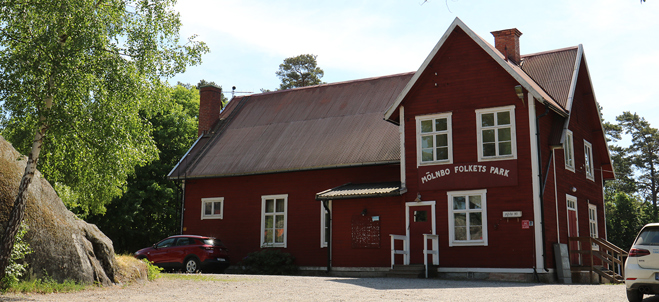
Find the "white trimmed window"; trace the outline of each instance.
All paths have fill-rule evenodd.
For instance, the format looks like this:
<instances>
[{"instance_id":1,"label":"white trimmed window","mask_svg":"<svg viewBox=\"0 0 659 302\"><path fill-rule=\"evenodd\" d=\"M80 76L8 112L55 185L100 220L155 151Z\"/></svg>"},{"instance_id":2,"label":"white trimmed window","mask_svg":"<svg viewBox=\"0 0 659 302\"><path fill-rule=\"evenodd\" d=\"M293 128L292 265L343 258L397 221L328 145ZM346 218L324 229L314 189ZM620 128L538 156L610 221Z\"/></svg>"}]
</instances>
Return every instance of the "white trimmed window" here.
<instances>
[{"instance_id":1,"label":"white trimmed window","mask_svg":"<svg viewBox=\"0 0 659 302\"><path fill-rule=\"evenodd\" d=\"M584 150L585 160L584 167L586 175L587 178L594 181L594 170L593 161L592 144L585 140L584 141Z\"/></svg>"},{"instance_id":2,"label":"white trimmed window","mask_svg":"<svg viewBox=\"0 0 659 302\"><path fill-rule=\"evenodd\" d=\"M424 116L416 116L417 130L417 161L418 165L444 163L452 163L452 136L451 113L445 113L441 114Z\"/></svg>"},{"instance_id":3,"label":"white trimmed window","mask_svg":"<svg viewBox=\"0 0 659 302\"><path fill-rule=\"evenodd\" d=\"M326 210L323 204L323 202L321 202L321 217L320 215L321 221L320 227L321 233L321 248L327 247L328 246L328 242L330 238L330 229L331 225L328 225L328 222L331 222L331 216L330 218L331 213ZM328 200L328 207L331 212L332 204L331 199L329 202Z\"/></svg>"},{"instance_id":4,"label":"white trimmed window","mask_svg":"<svg viewBox=\"0 0 659 302\"><path fill-rule=\"evenodd\" d=\"M592 204L588 205L589 218L589 222L590 236L593 238L598 238L597 217L597 206Z\"/></svg>"},{"instance_id":5,"label":"white trimmed window","mask_svg":"<svg viewBox=\"0 0 659 302\"><path fill-rule=\"evenodd\" d=\"M213 198L202 198L202 209L201 218L202 220L207 219L223 219L223 205L224 197L215 197Z\"/></svg>"},{"instance_id":6,"label":"white trimmed window","mask_svg":"<svg viewBox=\"0 0 659 302\"><path fill-rule=\"evenodd\" d=\"M286 247L287 223L287 203L288 195L267 195L262 197L262 209L261 232L261 247Z\"/></svg>"},{"instance_id":7,"label":"white trimmed window","mask_svg":"<svg viewBox=\"0 0 659 302\"><path fill-rule=\"evenodd\" d=\"M564 144L565 168L573 172L575 172L574 154L573 135L572 131L568 130L566 130L566 134Z\"/></svg>"},{"instance_id":8,"label":"white trimmed window","mask_svg":"<svg viewBox=\"0 0 659 302\"><path fill-rule=\"evenodd\" d=\"M497 160L506 159L516 159L515 110L515 105L510 106L476 110L478 135L478 151L479 161Z\"/></svg>"},{"instance_id":9,"label":"white trimmed window","mask_svg":"<svg viewBox=\"0 0 659 302\"><path fill-rule=\"evenodd\" d=\"M486 197L487 189L482 190L462 191L447 192L448 198L449 222L449 246L488 246L487 231L487 214Z\"/></svg>"}]
</instances>

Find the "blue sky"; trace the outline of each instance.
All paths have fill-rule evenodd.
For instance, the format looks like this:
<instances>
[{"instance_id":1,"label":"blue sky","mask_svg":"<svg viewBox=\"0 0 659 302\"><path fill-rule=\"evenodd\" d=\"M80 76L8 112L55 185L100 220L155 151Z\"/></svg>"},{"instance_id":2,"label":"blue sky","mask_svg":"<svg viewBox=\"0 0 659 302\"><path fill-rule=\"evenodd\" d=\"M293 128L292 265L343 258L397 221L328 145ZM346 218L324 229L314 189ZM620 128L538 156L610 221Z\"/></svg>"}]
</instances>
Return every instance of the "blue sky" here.
<instances>
[{"instance_id":1,"label":"blue sky","mask_svg":"<svg viewBox=\"0 0 659 302\"><path fill-rule=\"evenodd\" d=\"M190 68L170 81L173 85L178 81L194 84L203 79L216 82L229 92L234 85L238 90L257 93L262 88L275 90L280 82L275 73L285 58L307 53L318 55L318 64L326 72L322 80L329 83L413 71L417 69L456 17L493 45L492 31L517 27L523 34L520 39L522 55L583 44L597 100L604 109L604 120L612 121L624 111L636 112L649 121L653 127L659 128L659 9L659 1L653 0L641 4L639 0L555 0L551 1L431 0L361 0L284 0L272 1L250 0L231 1L219 0L180 0L176 7L181 15L183 36L198 35L212 50L204 56L202 65Z\"/></svg>"}]
</instances>

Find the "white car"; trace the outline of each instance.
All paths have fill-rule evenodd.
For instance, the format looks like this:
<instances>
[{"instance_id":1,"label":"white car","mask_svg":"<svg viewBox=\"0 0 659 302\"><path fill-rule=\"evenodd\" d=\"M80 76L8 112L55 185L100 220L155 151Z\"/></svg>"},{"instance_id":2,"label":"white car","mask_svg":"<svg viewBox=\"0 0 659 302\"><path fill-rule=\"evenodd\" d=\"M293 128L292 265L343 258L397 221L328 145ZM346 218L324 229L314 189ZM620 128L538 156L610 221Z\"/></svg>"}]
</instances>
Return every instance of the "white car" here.
<instances>
[{"instance_id":1,"label":"white car","mask_svg":"<svg viewBox=\"0 0 659 302\"><path fill-rule=\"evenodd\" d=\"M659 223L652 223L644 226L639 233L632 246L625 264L625 280L627 297L630 302L642 301L645 294L659 294Z\"/></svg>"}]
</instances>

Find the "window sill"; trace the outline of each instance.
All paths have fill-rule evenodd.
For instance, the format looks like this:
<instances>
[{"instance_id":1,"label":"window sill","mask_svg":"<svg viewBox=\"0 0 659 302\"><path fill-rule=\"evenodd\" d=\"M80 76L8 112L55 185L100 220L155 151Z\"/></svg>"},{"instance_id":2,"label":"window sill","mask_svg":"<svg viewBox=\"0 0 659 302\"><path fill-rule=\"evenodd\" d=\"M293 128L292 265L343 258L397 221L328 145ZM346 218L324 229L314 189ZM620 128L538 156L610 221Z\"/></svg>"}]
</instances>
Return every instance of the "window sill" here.
<instances>
[{"instance_id":1,"label":"window sill","mask_svg":"<svg viewBox=\"0 0 659 302\"><path fill-rule=\"evenodd\" d=\"M422 166L426 166L441 165L445 165L454 163L450 160L446 160L444 161L439 161L427 162L423 162L417 163L417 167Z\"/></svg>"},{"instance_id":2,"label":"window sill","mask_svg":"<svg viewBox=\"0 0 659 302\"><path fill-rule=\"evenodd\" d=\"M201 220L218 219L222 219L224 218L220 215L216 216L203 216L202 215Z\"/></svg>"},{"instance_id":3,"label":"window sill","mask_svg":"<svg viewBox=\"0 0 659 302\"><path fill-rule=\"evenodd\" d=\"M450 243L450 247L463 246L487 246L487 244L485 241L481 240L479 241L454 241Z\"/></svg>"}]
</instances>

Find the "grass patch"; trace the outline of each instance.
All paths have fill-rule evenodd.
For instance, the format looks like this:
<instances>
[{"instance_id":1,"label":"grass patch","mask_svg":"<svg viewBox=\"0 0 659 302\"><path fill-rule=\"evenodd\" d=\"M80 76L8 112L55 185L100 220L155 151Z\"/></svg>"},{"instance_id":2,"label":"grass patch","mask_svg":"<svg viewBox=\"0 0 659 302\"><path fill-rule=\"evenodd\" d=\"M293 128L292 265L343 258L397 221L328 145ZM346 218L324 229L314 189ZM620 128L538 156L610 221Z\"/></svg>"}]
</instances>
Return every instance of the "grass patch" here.
<instances>
[{"instance_id":1,"label":"grass patch","mask_svg":"<svg viewBox=\"0 0 659 302\"><path fill-rule=\"evenodd\" d=\"M54 293L77 292L93 287L97 287L94 285L85 285L69 280L62 283L59 283L55 280L49 277L42 279L37 279L30 281L20 281L14 284L4 292L9 293L38 293L43 294Z\"/></svg>"},{"instance_id":2,"label":"grass patch","mask_svg":"<svg viewBox=\"0 0 659 302\"><path fill-rule=\"evenodd\" d=\"M162 276L167 279L183 280L202 281L226 282L236 282L253 280L255 279L239 278L221 278L216 276L197 274L179 274L163 273Z\"/></svg>"},{"instance_id":3,"label":"grass patch","mask_svg":"<svg viewBox=\"0 0 659 302\"><path fill-rule=\"evenodd\" d=\"M134 282L138 282L145 281L149 276L149 267L146 263L142 261L137 259L131 255L116 255L115 260L117 265L117 269L115 273L115 282L123 284L129 284Z\"/></svg>"}]
</instances>

